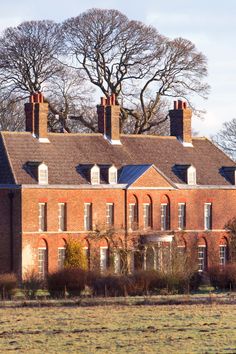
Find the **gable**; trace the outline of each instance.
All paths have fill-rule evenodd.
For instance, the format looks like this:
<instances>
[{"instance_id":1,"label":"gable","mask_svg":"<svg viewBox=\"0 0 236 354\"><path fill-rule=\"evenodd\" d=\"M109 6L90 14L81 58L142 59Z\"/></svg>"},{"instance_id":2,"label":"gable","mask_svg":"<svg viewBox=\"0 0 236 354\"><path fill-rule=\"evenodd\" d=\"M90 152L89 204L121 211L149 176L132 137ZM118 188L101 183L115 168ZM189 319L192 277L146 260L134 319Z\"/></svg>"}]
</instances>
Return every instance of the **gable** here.
<instances>
[{"instance_id":1,"label":"gable","mask_svg":"<svg viewBox=\"0 0 236 354\"><path fill-rule=\"evenodd\" d=\"M173 187L169 181L153 166L151 166L148 170L143 173L132 185L132 187L147 187L145 188L152 187L163 187L167 188L169 187Z\"/></svg>"}]
</instances>

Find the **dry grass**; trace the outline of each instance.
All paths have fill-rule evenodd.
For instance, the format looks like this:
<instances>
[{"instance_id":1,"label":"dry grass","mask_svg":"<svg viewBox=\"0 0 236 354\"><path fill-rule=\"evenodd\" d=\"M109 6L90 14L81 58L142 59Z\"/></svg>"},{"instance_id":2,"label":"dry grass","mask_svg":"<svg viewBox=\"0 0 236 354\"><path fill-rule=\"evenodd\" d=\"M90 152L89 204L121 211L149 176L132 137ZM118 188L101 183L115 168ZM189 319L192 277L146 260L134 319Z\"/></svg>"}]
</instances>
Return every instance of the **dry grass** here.
<instances>
[{"instance_id":1,"label":"dry grass","mask_svg":"<svg viewBox=\"0 0 236 354\"><path fill-rule=\"evenodd\" d=\"M18 353L100 353L189 353L236 353L236 308L232 305L222 305L212 304L214 305L142 306L120 306L39 308L0 308L0 352L5 353L9 351L14 351Z\"/></svg>"}]
</instances>

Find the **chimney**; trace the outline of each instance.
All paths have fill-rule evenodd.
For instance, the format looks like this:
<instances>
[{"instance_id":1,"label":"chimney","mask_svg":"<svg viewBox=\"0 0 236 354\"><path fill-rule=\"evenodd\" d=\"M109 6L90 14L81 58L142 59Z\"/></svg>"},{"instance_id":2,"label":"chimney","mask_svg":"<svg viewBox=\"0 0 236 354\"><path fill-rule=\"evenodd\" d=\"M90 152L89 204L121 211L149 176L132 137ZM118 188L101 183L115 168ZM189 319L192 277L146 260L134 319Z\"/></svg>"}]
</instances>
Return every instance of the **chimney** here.
<instances>
[{"instance_id":1,"label":"chimney","mask_svg":"<svg viewBox=\"0 0 236 354\"><path fill-rule=\"evenodd\" d=\"M183 145L188 146L192 146L192 139L191 124L192 110L189 108L187 108L187 104L181 100L177 100L179 101L174 101L174 109L169 111L170 121L170 134L171 136L175 136L183 142Z\"/></svg>"},{"instance_id":2,"label":"chimney","mask_svg":"<svg viewBox=\"0 0 236 354\"><path fill-rule=\"evenodd\" d=\"M116 98L115 94L113 94L107 98L101 98L101 104L97 106L98 120L98 132L104 134L104 136L110 143L115 145L117 144L121 144L120 141L120 107L116 102Z\"/></svg>"},{"instance_id":3,"label":"chimney","mask_svg":"<svg viewBox=\"0 0 236 354\"><path fill-rule=\"evenodd\" d=\"M31 95L29 99L29 103L25 104L26 126L26 131L31 132L33 136L34 136L39 139L40 142L49 142L48 137L47 129L48 111L48 103L44 102L44 99L42 93L35 93Z\"/></svg>"}]
</instances>

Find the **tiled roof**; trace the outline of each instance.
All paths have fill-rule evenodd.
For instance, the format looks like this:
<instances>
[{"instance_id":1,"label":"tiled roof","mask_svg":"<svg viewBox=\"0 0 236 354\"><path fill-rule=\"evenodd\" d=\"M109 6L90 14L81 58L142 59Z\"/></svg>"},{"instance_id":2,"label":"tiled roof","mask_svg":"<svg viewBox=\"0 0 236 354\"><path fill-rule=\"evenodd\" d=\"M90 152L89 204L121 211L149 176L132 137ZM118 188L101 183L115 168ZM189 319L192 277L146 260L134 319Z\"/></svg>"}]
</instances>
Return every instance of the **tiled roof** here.
<instances>
[{"instance_id":1,"label":"tiled roof","mask_svg":"<svg viewBox=\"0 0 236 354\"><path fill-rule=\"evenodd\" d=\"M192 165L196 168L197 180L197 184L204 185L230 185L230 181L225 178L220 172L223 166L234 166L236 164L206 138L193 138L193 147L185 147L174 137L169 137L126 135L121 135L121 145L112 145L99 134L47 134L51 143L41 143L28 132L21 133L11 132L2 132L1 134L3 139L0 139L0 183L14 183L13 176L14 175L16 184L38 184L33 175L27 170L27 163L31 161L44 161L48 166L50 184L66 184L71 185L84 184L88 184L89 180L87 175L80 171L80 166L94 164L111 166L113 164L121 170L122 167L129 165L154 165L174 183L184 183L175 172L174 165ZM102 180L106 180L105 176Z\"/></svg>"}]
</instances>

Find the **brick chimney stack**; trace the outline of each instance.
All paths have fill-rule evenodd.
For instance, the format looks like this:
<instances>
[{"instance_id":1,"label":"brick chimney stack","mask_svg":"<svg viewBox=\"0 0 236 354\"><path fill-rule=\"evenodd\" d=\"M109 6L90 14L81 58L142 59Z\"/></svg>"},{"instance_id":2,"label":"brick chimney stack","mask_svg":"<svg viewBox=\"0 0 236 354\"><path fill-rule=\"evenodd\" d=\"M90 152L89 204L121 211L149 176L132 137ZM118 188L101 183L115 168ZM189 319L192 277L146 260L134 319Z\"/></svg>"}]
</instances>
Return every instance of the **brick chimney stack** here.
<instances>
[{"instance_id":1,"label":"brick chimney stack","mask_svg":"<svg viewBox=\"0 0 236 354\"><path fill-rule=\"evenodd\" d=\"M112 144L120 144L120 107L116 102L116 97L113 93L110 97L106 98L101 97L101 104L97 106L98 120L98 129L99 133L102 133L111 143Z\"/></svg>"},{"instance_id":2,"label":"brick chimney stack","mask_svg":"<svg viewBox=\"0 0 236 354\"><path fill-rule=\"evenodd\" d=\"M44 99L42 93L35 93L31 95L29 99L29 103L25 104L26 126L26 131L31 132L35 137L39 139L40 142L49 142L48 137L47 129L48 111L48 103L44 102Z\"/></svg>"},{"instance_id":3,"label":"brick chimney stack","mask_svg":"<svg viewBox=\"0 0 236 354\"><path fill-rule=\"evenodd\" d=\"M192 144L192 138L191 123L192 111L189 107L188 109L186 102L181 101L183 100L177 100L179 101L174 101L174 109L169 111L170 121L170 132L171 136L175 136L181 140L186 146Z\"/></svg>"}]
</instances>

